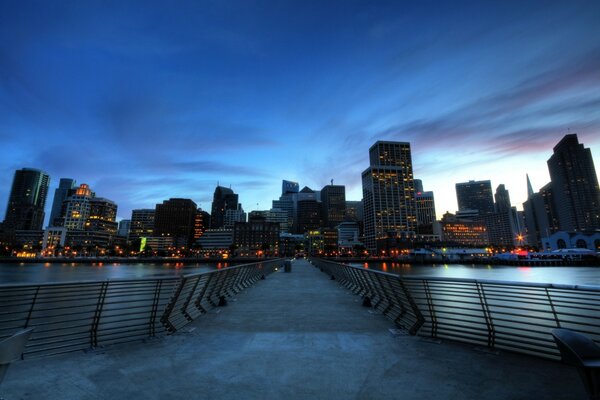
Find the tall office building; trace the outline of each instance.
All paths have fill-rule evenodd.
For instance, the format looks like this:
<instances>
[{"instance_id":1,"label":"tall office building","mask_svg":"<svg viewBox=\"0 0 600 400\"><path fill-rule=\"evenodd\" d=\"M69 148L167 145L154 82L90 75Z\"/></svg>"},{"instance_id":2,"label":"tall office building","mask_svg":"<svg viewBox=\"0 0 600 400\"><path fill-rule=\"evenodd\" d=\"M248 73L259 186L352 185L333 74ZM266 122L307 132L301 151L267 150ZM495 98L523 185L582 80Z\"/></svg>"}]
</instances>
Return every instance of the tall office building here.
<instances>
[{"instance_id":1,"label":"tall office building","mask_svg":"<svg viewBox=\"0 0 600 400\"><path fill-rule=\"evenodd\" d=\"M25 168L15 171L3 226L7 231L20 230L41 230L44 222L44 211L48 190L50 178L47 174L40 170L28 168Z\"/></svg>"},{"instance_id":2,"label":"tall office building","mask_svg":"<svg viewBox=\"0 0 600 400\"><path fill-rule=\"evenodd\" d=\"M214 193L211 212L211 228L215 229L223 227L225 223L226 210L238 210L238 195L233 192L230 188L226 188L221 186L217 186Z\"/></svg>"},{"instance_id":3,"label":"tall office building","mask_svg":"<svg viewBox=\"0 0 600 400\"><path fill-rule=\"evenodd\" d=\"M436 219L435 202L434 197L434 193L431 191L417 191L415 195L416 208L417 214L417 224L419 228L419 233L426 233L422 230L427 226L431 226ZM432 226L430 229L426 229L427 233L432 229Z\"/></svg>"},{"instance_id":4,"label":"tall office building","mask_svg":"<svg viewBox=\"0 0 600 400\"><path fill-rule=\"evenodd\" d=\"M84 230L90 214L90 201L94 195L93 193L87 184L81 184L75 191L73 194L63 201L61 216L58 220L61 222L55 225L63 226L69 230Z\"/></svg>"},{"instance_id":5,"label":"tall office building","mask_svg":"<svg viewBox=\"0 0 600 400\"><path fill-rule=\"evenodd\" d=\"M204 211L200 208L198 208L195 218L194 233L194 241L198 240L203 235L206 230L210 228L210 215L208 212Z\"/></svg>"},{"instance_id":6,"label":"tall office building","mask_svg":"<svg viewBox=\"0 0 600 400\"><path fill-rule=\"evenodd\" d=\"M168 236L173 238L173 242L176 247L189 247L194 241L197 206L196 203L189 199L177 198L172 198L156 205L155 213L154 236Z\"/></svg>"},{"instance_id":7,"label":"tall office building","mask_svg":"<svg viewBox=\"0 0 600 400\"><path fill-rule=\"evenodd\" d=\"M124 237L128 237L131 225L131 220L127 219L122 219L118 224L118 235Z\"/></svg>"},{"instance_id":8,"label":"tall office building","mask_svg":"<svg viewBox=\"0 0 600 400\"><path fill-rule=\"evenodd\" d=\"M132 211L130 232L129 235L129 239L132 240L138 239L144 237L152 237L154 233L155 209L134 209Z\"/></svg>"},{"instance_id":9,"label":"tall office building","mask_svg":"<svg viewBox=\"0 0 600 400\"><path fill-rule=\"evenodd\" d=\"M85 225L85 229L90 231L110 233L111 234L117 234L118 228L118 223L116 222L117 206L113 201L105 198L93 197L89 201L89 215Z\"/></svg>"},{"instance_id":10,"label":"tall office building","mask_svg":"<svg viewBox=\"0 0 600 400\"><path fill-rule=\"evenodd\" d=\"M558 218L555 205L553 188L551 183L546 184L539 192L534 193L528 175L527 180L528 198L523 204L525 223L527 230L527 243L531 246L542 247L542 238L547 237L559 230L558 222Z\"/></svg>"},{"instance_id":11,"label":"tall office building","mask_svg":"<svg viewBox=\"0 0 600 400\"><path fill-rule=\"evenodd\" d=\"M481 181L471 181L455 184L459 211L470 210L477 210L481 214L494 213L494 201L492 193L491 183L489 180Z\"/></svg>"},{"instance_id":12,"label":"tall office building","mask_svg":"<svg viewBox=\"0 0 600 400\"><path fill-rule=\"evenodd\" d=\"M370 165L362 174L364 213L364 234L366 247L372 251L377 250L377 240L389 238L393 236L403 238L414 237L417 225L414 183L410 144L406 142L398 142L378 141L369 149Z\"/></svg>"},{"instance_id":13,"label":"tall office building","mask_svg":"<svg viewBox=\"0 0 600 400\"><path fill-rule=\"evenodd\" d=\"M299 184L296 182L286 180L282 180L282 195L284 195L287 193L298 193L299 191Z\"/></svg>"},{"instance_id":14,"label":"tall office building","mask_svg":"<svg viewBox=\"0 0 600 400\"><path fill-rule=\"evenodd\" d=\"M576 134L568 134L554 147L553 154L547 162L549 170L560 230L565 231L579 231L600 229L600 189L590 149L579 143Z\"/></svg>"},{"instance_id":15,"label":"tall office building","mask_svg":"<svg viewBox=\"0 0 600 400\"><path fill-rule=\"evenodd\" d=\"M332 185L323 186L321 193L321 199L323 211L323 221L325 226L332 228L336 227L339 224L344 221L346 207L345 190L345 186L341 185Z\"/></svg>"},{"instance_id":16,"label":"tall office building","mask_svg":"<svg viewBox=\"0 0 600 400\"><path fill-rule=\"evenodd\" d=\"M59 186L55 190L48 226L59 226L56 224L60 224L60 220L64 200L65 200L72 195L75 189L75 180L68 178L61 178L59 182Z\"/></svg>"}]
</instances>

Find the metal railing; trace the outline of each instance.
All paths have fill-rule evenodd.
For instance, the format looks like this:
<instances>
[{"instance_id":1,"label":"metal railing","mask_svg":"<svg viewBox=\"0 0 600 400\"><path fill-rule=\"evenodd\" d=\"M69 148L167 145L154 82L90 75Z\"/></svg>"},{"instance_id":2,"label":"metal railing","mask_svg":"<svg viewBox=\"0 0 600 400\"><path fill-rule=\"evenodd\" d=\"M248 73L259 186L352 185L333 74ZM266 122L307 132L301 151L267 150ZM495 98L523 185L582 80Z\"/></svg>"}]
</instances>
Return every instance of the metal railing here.
<instances>
[{"instance_id":1,"label":"metal railing","mask_svg":"<svg viewBox=\"0 0 600 400\"><path fill-rule=\"evenodd\" d=\"M0 339L8 337L20 329L31 327L35 328L24 352L24 357L41 356L100 347L108 345L141 340L174 332L208 310L269 274L282 264L282 260L271 260L258 263L241 265L204 273L199 273L177 277L87 282L54 283L30 285L0 285Z\"/></svg>"},{"instance_id":2,"label":"metal railing","mask_svg":"<svg viewBox=\"0 0 600 400\"><path fill-rule=\"evenodd\" d=\"M467 279L406 277L318 259L312 259L315 265L358 294L375 299L374 306L401 326L407 327L410 333L428 337L441 338L470 343L491 349L501 349L553 359L561 358L550 333L553 328L567 328L584 334L600 343L600 287L509 282ZM390 313L386 306L395 298L403 299L404 304L414 307L408 318L394 319L397 312Z\"/></svg>"},{"instance_id":3,"label":"metal railing","mask_svg":"<svg viewBox=\"0 0 600 400\"><path fill-rule=\"evenodd\" d=\"M384 315L394 321L395 324L407 330L412 335L417 333L425 321L423 315L403 281L396 275L385 273L380 273L362 268L355 267L319 259L310 259L312 263L350 290L368 300L369 304Z\"/></svg>"}]
</instances>

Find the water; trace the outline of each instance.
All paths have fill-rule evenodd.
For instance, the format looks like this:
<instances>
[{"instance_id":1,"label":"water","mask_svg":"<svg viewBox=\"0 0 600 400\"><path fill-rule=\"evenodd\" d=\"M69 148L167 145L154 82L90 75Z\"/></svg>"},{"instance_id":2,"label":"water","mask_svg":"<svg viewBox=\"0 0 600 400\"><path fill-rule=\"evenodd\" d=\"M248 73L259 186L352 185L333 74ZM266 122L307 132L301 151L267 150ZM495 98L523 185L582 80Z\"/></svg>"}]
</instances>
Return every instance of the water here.
<instances>
[{"instance_id":1,"label":"water","mask_svg":"<svg viewBox=\"0 0 600 400\"><path fill-rule=\"evenodd\" d=\"M45 263L0 263L0 284L11 283L35 283L81 281L94 281L122 279L136 279L152 277L170 277L194 273L211 271L232 265L232 263L195 263L187 264L171 262L169 263L133 263L129 264L109 263L61 263L57 264ZM547 283L600 286L600 267L524 267L489 265L450 264L414 265L399 263L368 262L370 263L350 263L354 265L406 276L423 277L442 277Z\"/></svg>"},{"instance_id":2,"label":"water","mask_svg":"<svg viewBox=\"0 0 600 400\"><path fill-rule=\"evenodd\" d=\"M80 281L97 281L121 279L135 279L155 277L172 277L187 274L202 272L207 272L233 265L229 263L178 263L174 262L166 263L113 263L0 263L0 284L65 282Z\"/></svg>"},{"instance_id":3,"label":"water","mask_svg":"<svg viewBox=\"0 0 600 400\"><path fill-rule=\"evenodd\" d=\"M401 275L408 277L433 277L479 279L507 281L547 283L577 285L589 285L600 286L600 267L561 266L545 267L522 267L512 266L490 265L450 264L413 265L400 263L383 262L369 262L367 263L350 263L350 265L368 268Z\"/></svg>"}]
</instances>

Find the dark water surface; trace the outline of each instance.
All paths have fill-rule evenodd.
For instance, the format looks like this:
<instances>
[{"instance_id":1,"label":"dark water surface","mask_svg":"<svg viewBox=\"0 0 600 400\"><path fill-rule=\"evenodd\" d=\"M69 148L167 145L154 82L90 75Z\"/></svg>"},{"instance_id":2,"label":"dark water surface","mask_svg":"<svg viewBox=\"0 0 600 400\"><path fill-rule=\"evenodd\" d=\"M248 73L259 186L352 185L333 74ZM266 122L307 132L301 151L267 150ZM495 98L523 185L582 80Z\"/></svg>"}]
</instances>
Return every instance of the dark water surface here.
<instances>
[{"instance_id":1,"label":"dark water surface","mask_svg":"<svg viewBox=\"0 0 600 400\"><path fill-rule=\"evenodd\" d=\"M182 263L170 262L168 263L129 263L125 264L111 263L0 263L0 284L17 283L38 283L84 281L96 281L122 279L136 279L154 277L170 277L201 272L207 272L233 265L230 263Z\"/></svg>"}]
</instances>

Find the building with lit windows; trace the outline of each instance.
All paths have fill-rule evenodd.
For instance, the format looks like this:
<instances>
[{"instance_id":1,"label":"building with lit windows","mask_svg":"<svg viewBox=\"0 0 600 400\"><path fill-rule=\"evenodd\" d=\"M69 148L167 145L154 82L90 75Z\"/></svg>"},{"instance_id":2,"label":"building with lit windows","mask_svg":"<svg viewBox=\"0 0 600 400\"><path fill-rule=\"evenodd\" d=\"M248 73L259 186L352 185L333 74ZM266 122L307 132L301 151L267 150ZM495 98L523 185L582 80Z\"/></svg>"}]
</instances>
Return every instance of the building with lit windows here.
<instances>
[{"instance_id":1,"label":"building with lit windows","mask_svg":"<svg viewBox=\"0 0 600 400\"><path fill-rule=\"evenodd\" d=\"M208 229L210 228L210 214L198 207L195 218L194 231L194 241L198 240L204 233Z\"/></svg>"},{"instance_id":2,"label":"building with lit windows","mask_svg":"<svg viewBox=\"0 0 600 400\"><path fill-rule=\"evenodd\" d=\"M233 244L238 255L247 256L254 256L258 255L273 256L279 254L279 245L280 227L278 223L274 222L267 222L265 218L254 217L248 222L236 222L233 231Z\"/></svg>"},{"instance_id":3,"label":"building with lit windows","mask_svg":"<svg viewBox=\"0 0 600 400\"><path fill-rule=\"evenodd\" d=\"M129 240L134 240L138 239L142 237L152 237L154 233L155 209L132 209L131 223L129 235Z\"/></svg>"},{"instance_id":4,"label":"building with lit windows","mask_svg":"<svg viewBox=\"0 0 600 400\"><path fill-rule=\"evenodd\" d=\"M415 236L417 225L417 216L415 198L414 182L410 144L406 142L399 142L377 141L369 150L370 166L362 174L362 178L364 213L364 236L365 246L372 252L377 251L377 240L387 238L391 236L408 239Z\"/></svg>"},{"instance_id":5,"label":"building with lit windows","mask_svg":"<svg viewBox=\"0 0 600 400\"><path fill-rule=\"evenodd\" d=\"M449 213L445 213L440 222L442 235L442 241L451 243L462 246L471 247L477 247L486 246L489 244L489 240L487 230L483 223L465 219L459 219L454 215Z\"/></svg>"},{"instance_id":6,"label":"building with lit windows","mask_svg":"<svg viewBox=\"0 0 600 400\"><path fill-rule=\"evenodd\" d=\"M90 215L90 200L92 199L93 193L87 184L81 184L72 195L67 198L63 203L62 211L59 220L60 225L70 230L84 230L86 226L86 223Z\"/></svg>"}]
</instances>

